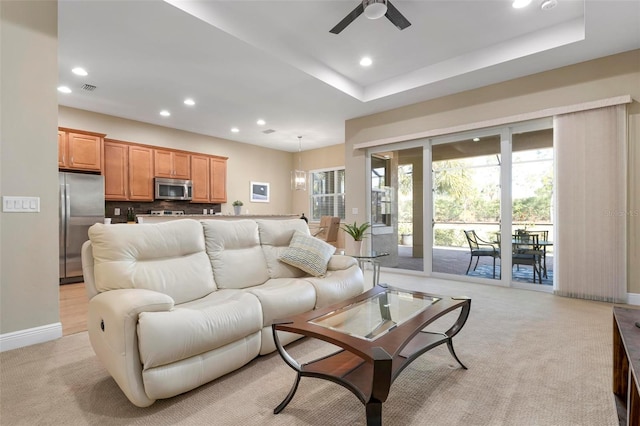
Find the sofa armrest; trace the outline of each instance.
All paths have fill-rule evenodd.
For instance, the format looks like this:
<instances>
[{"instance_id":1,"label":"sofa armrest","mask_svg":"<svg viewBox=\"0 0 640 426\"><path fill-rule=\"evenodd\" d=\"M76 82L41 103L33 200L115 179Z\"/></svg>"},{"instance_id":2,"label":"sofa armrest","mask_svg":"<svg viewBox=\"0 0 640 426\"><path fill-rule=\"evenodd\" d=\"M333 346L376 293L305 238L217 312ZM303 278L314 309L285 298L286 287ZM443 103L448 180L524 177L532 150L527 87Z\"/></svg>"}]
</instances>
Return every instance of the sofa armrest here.
<instances>
[{"instance_id":1,"label":"sofa armrest","mask_svg":"<svg viewBox=\"0 0 640 426\"><path fill-rule=\"evenodd\" d=\"M327 270L332 271L345 270L354 265L357 265L357 260L351 256L339 255L332 255L328 263Z\"/></svg>"},{"instance_id":2,"label":"sofa armrest","mask_svg":"<svg viewBox=\"0 0 640 426\"><path fill-rule=\"evenodd\" d=\"M142 365L139 357L137 331L138 315L142 312L170 311L174 306L174 300L166 294L144 289L121 289L101 293L92 298L89 303L88 324L88 330L91 343L95 352L119 386L132 403L138 406L143 407L151 405L155 400L149 399L145 392L142 377Z\"/></svg>"}]
</instances>

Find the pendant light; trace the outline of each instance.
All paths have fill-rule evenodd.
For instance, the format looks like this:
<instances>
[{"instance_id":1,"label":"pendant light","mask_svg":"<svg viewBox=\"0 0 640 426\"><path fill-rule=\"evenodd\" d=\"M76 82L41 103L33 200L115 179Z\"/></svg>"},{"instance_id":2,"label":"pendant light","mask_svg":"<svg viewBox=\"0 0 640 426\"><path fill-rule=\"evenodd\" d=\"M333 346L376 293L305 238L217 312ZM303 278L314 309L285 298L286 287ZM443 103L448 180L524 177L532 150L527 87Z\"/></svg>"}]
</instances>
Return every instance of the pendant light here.
<instances>
[{"instance_id":1,"label":"pendant light","mask_svg":"<svg viewBox=\"0 0 640 426\"><path fill-rule=\"evenodd\" d=\"M299 159L298 169L293 170L291 173L291 184L292 190L299 190L306 191L306 182L307 178L306 173L302 168L301 163L301 142L302 136L298 136L299 146L299 156L298 161Z\"/></svg>"}]
</instances>

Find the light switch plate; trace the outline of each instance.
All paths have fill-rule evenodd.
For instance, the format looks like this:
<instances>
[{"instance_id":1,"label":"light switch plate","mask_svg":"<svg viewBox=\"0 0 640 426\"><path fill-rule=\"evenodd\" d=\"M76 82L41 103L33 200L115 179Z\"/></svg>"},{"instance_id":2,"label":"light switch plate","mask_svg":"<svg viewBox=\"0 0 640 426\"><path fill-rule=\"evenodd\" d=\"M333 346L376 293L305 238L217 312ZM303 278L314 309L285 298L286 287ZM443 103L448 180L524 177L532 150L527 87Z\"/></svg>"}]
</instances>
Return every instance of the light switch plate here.
<instances>
[{"instance_id":1,"label":"light switch plate","mask_svg":"<svg viewBox=\"0 0 640 426\"><path fill-rule=\"evenodd\" d=\"M40 197L31 197L9 196L2 196L2 206L3 212L12 213L18 213L23 212L32 213L36 213L40 212Z\"/></svg>"},{"instance_id":2,"label":"light switch plate","mask_svg":"<svg viewBox=\"0 0 640 426\"><path fill-rule=\"evenodd\" d=\"M352 214L357 215L359 211L360 210L356 207L357 208L352 208Z\"/></svg>"}]
</instances>

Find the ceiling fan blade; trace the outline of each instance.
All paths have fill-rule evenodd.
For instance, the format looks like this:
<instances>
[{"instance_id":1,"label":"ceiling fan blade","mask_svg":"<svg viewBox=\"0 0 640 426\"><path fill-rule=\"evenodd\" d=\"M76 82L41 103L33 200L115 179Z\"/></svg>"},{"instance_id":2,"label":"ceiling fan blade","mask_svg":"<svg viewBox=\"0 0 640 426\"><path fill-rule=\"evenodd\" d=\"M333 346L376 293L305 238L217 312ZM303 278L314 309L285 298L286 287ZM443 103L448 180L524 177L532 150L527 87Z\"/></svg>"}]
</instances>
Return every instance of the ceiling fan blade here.
<instances>
[{"instance_id":1,"label":"ceiling fan blade","mask_svg":"<svg viewBox=\"0 0 640 426\"><path fill-rule=\"evenodd\" d=\"M329 31L334 34L338 34L348 26L352 22L359 16L364 12L364 7L362 2L357 7L342 20L333 28Z\"/></svg>"},{"instance_id":2,"label":"ceiling fan blade","mask_svg":"<svg viewBox=\"0 0 640 426\"><path fill-rule=\"evenodd\" d=\"M397 10L390 1L387 1L387 11L385 15L389 21L395 25L398 29L402 30L406 28L412 24Z\"/></svg>"}]
</instances>

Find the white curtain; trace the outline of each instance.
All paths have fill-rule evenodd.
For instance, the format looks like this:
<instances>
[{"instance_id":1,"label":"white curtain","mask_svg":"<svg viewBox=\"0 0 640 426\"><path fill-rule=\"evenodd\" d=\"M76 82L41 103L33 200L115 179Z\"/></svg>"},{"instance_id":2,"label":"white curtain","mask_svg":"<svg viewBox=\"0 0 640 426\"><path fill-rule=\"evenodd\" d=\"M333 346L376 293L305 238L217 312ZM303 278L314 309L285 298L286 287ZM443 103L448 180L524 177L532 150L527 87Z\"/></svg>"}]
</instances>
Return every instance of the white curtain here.
<instances>
[{"instance_id":1,"label":"white curtain","mask_svg":"<svg viewBox=\"0 0 640 426\"><path fill-rule=\"evenodd\" d=\"M556 166L556 235L554 244L556 280L555 294L572 297L620 303L626 302L626 224L627 218L626 105L609 107L561 115L554 117L554 143Z\"/></svg>"}]
</instances>

